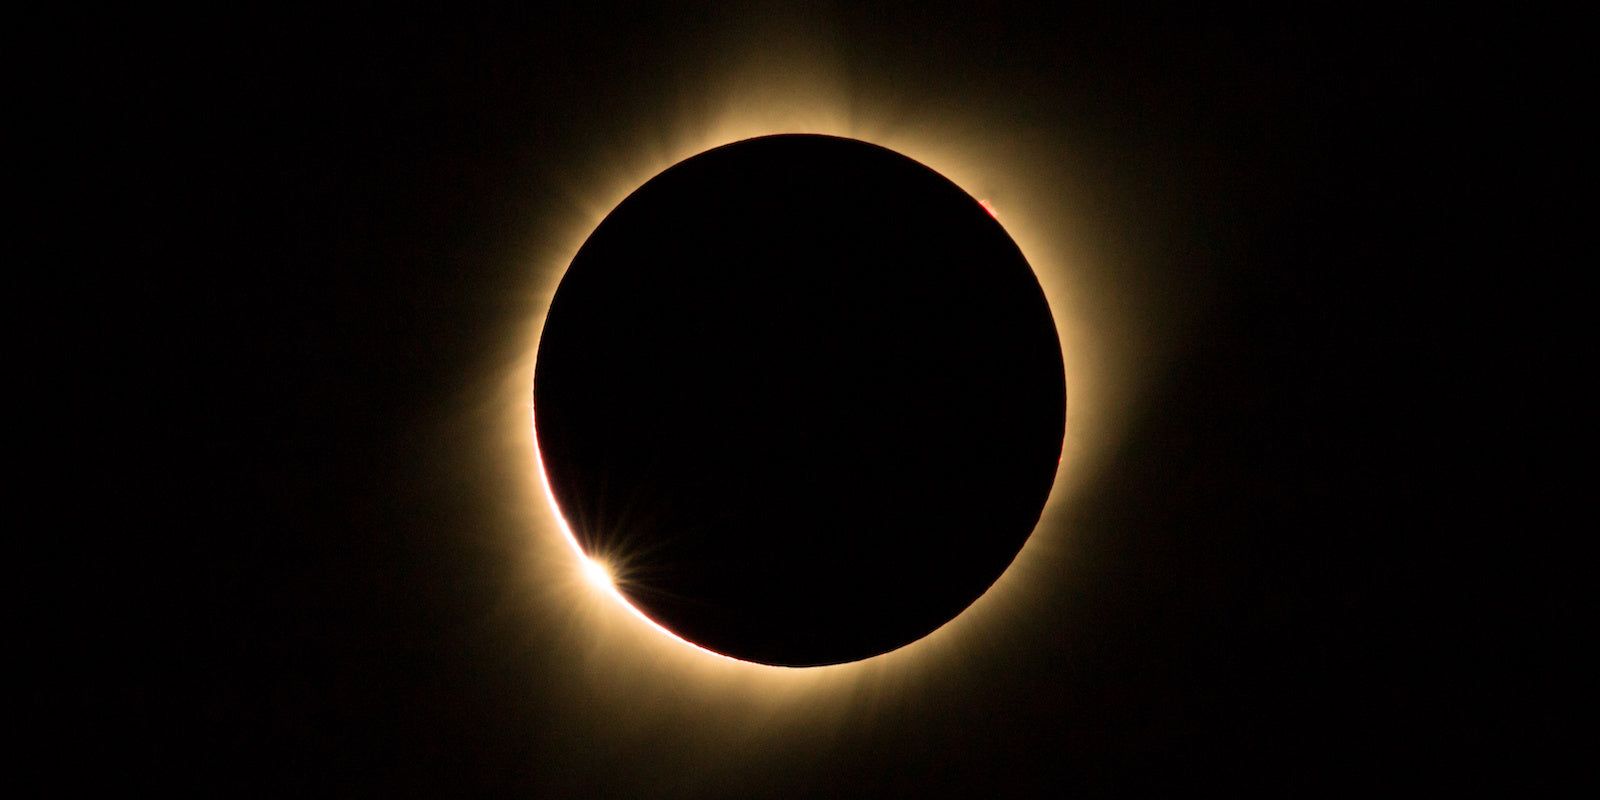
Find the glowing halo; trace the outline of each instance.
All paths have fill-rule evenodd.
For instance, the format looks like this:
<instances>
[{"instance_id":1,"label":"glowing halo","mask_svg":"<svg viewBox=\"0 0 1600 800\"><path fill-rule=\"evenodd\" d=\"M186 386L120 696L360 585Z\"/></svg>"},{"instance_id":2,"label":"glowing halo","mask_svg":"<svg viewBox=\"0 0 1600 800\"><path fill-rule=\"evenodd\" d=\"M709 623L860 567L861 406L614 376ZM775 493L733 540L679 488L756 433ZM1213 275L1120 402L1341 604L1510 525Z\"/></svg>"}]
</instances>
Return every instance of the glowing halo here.
<instances>
[{"instance_id":1,"label":"glowing halo","mask_svg":"<svg viewBox=\"0 0 1600 800\"><path fill-rule=\"evenodd\" d=\"M601 704L671 720L719 709L718 726L732 719L784 724L797 732L824 718L841 721L933 681L959 681L960 663L978 664L997 648L1016 647L1019 624L1060 600L1071 548L1064 520L1074 494L1085 490L1099 458L1113 447L1129 407L1158 356L1139 329L1142 311L1111 274L1122 254L1076 236L1079 226L1094 232L1092 209L1058 134L1047 135L1008 123L1007 109L951 104L947 109L899 107L890 92L844 81L813 56L771 57L780 45L690 91L681 91L681 103L586 137L588 158L568 164L559 179L567 194L540 219L528 261L530 309L521 355L506 373L495 404L514 416L512 446L524 452L527 582L543 591L538 619L552 618L558 646L570 649L578 678ZM531 422L531 383L545 313L563 273L593 229L627 195L670 165L723 144L775 133L815 133L854 138L889 148L934 169L975 197L982 197L1031 264L1050 305L1062 347L1069 401L1060 468L1037 527L1007 571L966 611L917 642L862 661L818 667L787 668L740 661L700 648L657 625L614 592L598 593L581 576L586 556L550 497ZM600 553L625 581L628 553ZM581 597L603 595L605 602L584 603Z\"/></svg>"}]
</instances>

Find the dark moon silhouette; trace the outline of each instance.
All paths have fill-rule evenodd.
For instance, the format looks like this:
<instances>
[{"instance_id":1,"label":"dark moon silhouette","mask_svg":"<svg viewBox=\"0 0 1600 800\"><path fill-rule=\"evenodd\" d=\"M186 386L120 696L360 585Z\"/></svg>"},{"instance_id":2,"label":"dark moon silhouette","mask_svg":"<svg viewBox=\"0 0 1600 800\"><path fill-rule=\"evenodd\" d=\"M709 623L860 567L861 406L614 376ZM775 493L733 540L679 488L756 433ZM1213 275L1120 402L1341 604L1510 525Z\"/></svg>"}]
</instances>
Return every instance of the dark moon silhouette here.
<instances>
[{"instance_id":1,"label":"dark moon silhouette","mask_svg":"<svg viewBox=\"0 0 1600 800\"><path fill-rule=\"evenodd\" d=\"M852 139L784 134L741 141L686 159L640 187L601 223L574 258L555 295L540 340L534 386L536 432L543 464L559 508L585 552L614 566L619 590L642 612L689 642L742 660L796 667L853 661L886 652L921 638L960 613L996 580L1019 552L1039 518L1060 461L1067 392L1057 331L1038 281L1015 243L978 202L931 169L889 150Z\"/></svg>"}]
</instances>

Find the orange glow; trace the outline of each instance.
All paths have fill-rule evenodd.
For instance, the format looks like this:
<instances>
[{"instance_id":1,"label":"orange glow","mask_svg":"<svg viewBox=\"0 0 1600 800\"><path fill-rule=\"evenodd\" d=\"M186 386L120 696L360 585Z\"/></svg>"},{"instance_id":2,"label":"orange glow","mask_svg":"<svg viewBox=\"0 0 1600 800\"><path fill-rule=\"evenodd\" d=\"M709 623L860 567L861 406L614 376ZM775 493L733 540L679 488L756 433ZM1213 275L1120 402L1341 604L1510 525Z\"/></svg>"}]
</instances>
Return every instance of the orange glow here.
<instances>
[{"instance_id":1,"label":"orange glow","mask_svg":"<svg viewBox=\"0 0 1600 800\"><path fill-rule=\"evenodd\" d=\"M507 453L524 465L522 490L507 507L517 515L514 546L522 555L530 635L572 660L572 677L589 687L585 702L664 725L716 709L745 719L760 730L804 730L807 723L845 724L903 695L964 681L962 664L1019 646L1031 620L1060 611L1070 565L1072 530L1066 510L1118 442L1133 401L1166 360L1150 330L1152 309L1120 276L1141 268L1138 252L1123 250L1085 196L1089 179L1078 169L1095 155L1059 147L1067 131L1045 136L1006 124L1005 109L976 106L929 107L897 96L893 83L861 83L811 46L750 49L750 61L725 63L706 73L704 81L674 89L676 100L596 130L586 151L567 162L549 202L528 218L519 268L528 273L524 340L479 408L501 419ZM1032 267L1049 302L1061 341L1068 392L1066 432L1054 488L1033 535L1005 573L967 610L916 643L862 661L808 668L776 667L733 659L690 643L651 620L626 600L630 570L642 552L584 552L554 500L531 422L530 388L546 311L562 275L585 240L616 205L651 177L691 156L737 140L777 133L811 133L850 137L889 148L925 165L959 185L994 217L1002 204L1008 211L1003 225ZM591 556L608 570L611 584L598 587L584 576ZM723 731L728 722L704 722Z\"/></svg>"}]
</instances>

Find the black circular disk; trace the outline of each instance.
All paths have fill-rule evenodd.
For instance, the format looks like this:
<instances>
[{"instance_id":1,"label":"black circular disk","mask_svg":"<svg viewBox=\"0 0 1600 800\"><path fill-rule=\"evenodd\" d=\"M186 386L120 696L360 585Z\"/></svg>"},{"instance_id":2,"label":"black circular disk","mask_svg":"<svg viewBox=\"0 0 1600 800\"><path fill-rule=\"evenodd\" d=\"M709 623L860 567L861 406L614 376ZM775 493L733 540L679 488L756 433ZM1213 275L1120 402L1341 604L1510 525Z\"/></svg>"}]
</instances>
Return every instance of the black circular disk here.
<instances>
[{"instance_id":1,"label":"black circular disk","mask_svg":"<svg viewBox=\"0 0 1600 800\"><path fill-rule=\"evenodd\" d=\"M543 464L560 511L585 551L613 568L620 591L649 618L701 647L746 661L797 666L845 662L880 654L917 640L957 615L987 589L1014 559L1040 517L1060 459L1066 399L1061 350L1046 298L1020 250L983 206L941 175L893 151L847 138L784 134L742 141L686 159L637 189L602 222L576 255L555 294L540 341L534 387L536 433Z\"/></svg>"}]
</instances>

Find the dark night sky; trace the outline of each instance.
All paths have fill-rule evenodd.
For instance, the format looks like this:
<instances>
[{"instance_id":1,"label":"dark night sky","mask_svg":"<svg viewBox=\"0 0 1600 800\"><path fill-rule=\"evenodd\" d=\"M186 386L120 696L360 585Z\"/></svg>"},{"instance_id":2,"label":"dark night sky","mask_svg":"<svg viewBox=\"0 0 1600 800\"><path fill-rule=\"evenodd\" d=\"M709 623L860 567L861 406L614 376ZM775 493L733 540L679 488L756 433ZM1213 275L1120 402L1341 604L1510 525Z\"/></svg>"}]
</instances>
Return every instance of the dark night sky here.
<instances>
[{"instance_id":1,"label":"dark night sky","mask_svg":"<svg viewBox=\"0 0 1600 800\"><path fill-rule=\"evenodd\" d=\"M742 796L1038 796L1044 789L1133 795L1210 787L1256 792L1375 784L1468 789L1568 757L1547 637L1564 605L1558 579L1529 583L1539 495L1508 489L1498 465L1538 403L1538 366L1475 322L1523 302L1493 232L1514 163L1498 156L1509 85L1503 54L1528 45L1487 21L1070 14L1002 3L991 8L847 7L815 12L604 9L77 19L37 79L59 105L40 144L43 212L73 222L55 238L68 298L52 321L69 368L56 385L73 422L61 474L87 476L88 496L59 511L72 552L55 592L69 622L49 627L51 686L39 708L74 763L51 780L233 795ZM1030 568L1022 613L996 614L978 643L932 666L778 708L681 680L672 665L583 646L549 572L528 567L527 458L497 398L521 368L551 286L547 263L606 194L585 181L640 180L641 145L714 113L744 65L814 56L859 114L894 125L994 126L1001 159L1048 153L1090 293L1083 301L1114 374L1139 378L1116 402L1117 430L1074 488L1052 548Z\"/></svg>"}]
</instances>

